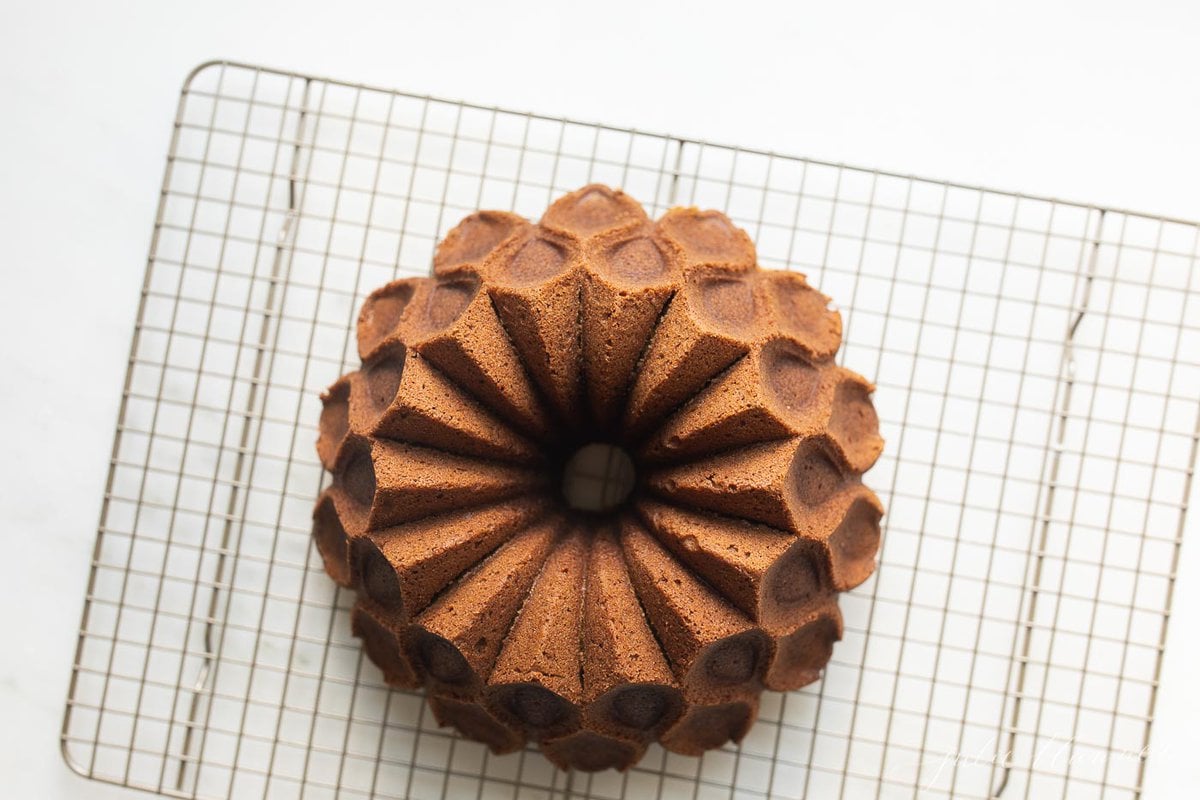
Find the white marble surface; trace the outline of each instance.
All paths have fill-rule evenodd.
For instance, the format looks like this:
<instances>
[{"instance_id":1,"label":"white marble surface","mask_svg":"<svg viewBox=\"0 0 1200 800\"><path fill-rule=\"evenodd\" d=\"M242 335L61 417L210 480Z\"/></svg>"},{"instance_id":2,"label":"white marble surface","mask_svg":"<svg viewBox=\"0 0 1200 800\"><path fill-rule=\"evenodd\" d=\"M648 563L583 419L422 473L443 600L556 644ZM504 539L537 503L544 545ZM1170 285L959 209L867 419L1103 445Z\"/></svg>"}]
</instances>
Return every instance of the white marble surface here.
<instances>
[{"instance_id":1,"label":"white marble surface","mask_svg":"<svg viewBox=\"0 0 1200 800\"><path fill-rule=\"evenodd\" d=\"M6 456L0 460L0 521L7 544L0 572L0 795L13 798L130 797L132 792L86 782L67 771L58 754L57 735L137 297L177 91L188 69L205 59L224 57L439 95L689 135L835 160L1183 217L1200 219L1200 6L1182 2L1139 3L1136 13L1105 2L758 4L688 4L686 13L649 10L637 4L380 4L211 0L207 2L3 3L0 10L0 413ZM1169 743L1190 741L1200 709L1200 685L1194 679L1200 604L1200 542L1185 542L1146 795L1155 800L1200 783L1200 761Z\"/></svg>"}]
</instances>

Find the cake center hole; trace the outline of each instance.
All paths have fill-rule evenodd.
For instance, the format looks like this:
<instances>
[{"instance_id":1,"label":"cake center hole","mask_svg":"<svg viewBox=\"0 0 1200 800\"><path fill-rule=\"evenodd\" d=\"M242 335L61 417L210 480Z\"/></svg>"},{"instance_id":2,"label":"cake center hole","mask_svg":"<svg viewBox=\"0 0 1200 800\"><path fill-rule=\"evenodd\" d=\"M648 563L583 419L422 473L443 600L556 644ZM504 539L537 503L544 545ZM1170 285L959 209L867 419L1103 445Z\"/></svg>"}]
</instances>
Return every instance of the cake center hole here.
<instances>
[{"instance_id":1,"label":"cake center hole","mask_svg":"<svg viewBox=\"0 0 1200 800\"><path fill-rule=\"evenodd\" d=\"M633 461L621 447L603 443L591 443L577 450L567 462L564 470L562 488L564 499L570 508L583 511L602 512L616 508L625 502L635 485L635 471Z\"/></svg>"}]
</instances>

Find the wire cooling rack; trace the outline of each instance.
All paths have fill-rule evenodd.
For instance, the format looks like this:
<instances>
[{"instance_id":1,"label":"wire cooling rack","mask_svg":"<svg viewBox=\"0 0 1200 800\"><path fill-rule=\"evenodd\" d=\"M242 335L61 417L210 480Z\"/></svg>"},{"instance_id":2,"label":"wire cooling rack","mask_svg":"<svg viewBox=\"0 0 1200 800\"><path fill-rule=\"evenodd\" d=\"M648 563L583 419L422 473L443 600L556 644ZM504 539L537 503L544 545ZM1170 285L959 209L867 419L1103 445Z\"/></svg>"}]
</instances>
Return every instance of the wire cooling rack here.
<instances>
[{"instance_id":1,"label":"wire cooling rack","mask_svg":"<svg viewBox=\"0 0 1200 800\"><path fill-rule=\"evenodd\" d=\"M1138 796L1148 756L1157 685L1200 420L1200 315L1197 224L401 93L231 63L212 63L188 77L178 108L116 433L62 732L67 763L92 778L183 797L356 798L686 798ZM844 363L878 381L876 403L888 446L869 478L888 508L877 576L842 599L847 631L821 681L799 693L765 695L760 720L743 742L694 760L654 748L629 773L563 774L532 752L498 757L435 726L418 693L388 690L349 632L349 596L325 576L310 544L310 511L324 479L313 448L321 390L356 362L351 326L365 293L398 275L424 274L436 240L469 211L490 206L536 217L552 199L591 180L622 186L656 215L676 203L724 209L751 233L764 266L797 269L843 305Z\"/></svg>"}]
</instances>

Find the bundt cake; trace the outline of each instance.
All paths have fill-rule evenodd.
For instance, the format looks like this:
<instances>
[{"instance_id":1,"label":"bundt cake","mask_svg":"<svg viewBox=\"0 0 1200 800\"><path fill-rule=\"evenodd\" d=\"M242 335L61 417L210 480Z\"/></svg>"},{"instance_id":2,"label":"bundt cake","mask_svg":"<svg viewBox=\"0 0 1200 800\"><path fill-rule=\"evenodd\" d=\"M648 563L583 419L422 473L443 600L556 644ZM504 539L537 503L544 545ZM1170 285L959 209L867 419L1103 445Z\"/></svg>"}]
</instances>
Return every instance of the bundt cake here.
<instances>
[{"instance_id":1,"label":"bundt cake","mask_svg":"<svg viewBox=\"0 0 1200 800\"><path fill-rule=\"evenodd\" d=\"M762 689L791 690L816 680L843 630L836 596L870 576L880 537L881 503L860 480L883 448L868 381L832 362L841 340L841 317L800 274L759 269L752 240L720 213L678 207L652 222L637 202L619 191L593 184L560 198L536 225L508 212L482 211L465 218L437 247L431 277L396 280L368 296L356 326L361 368L341 378L324 394L317 451L333 478L314 508L314 539L330 576L358 593L351 628L392 687L425 687L435 719L503 754L534 740L559 768L628 769L654 741L675 752L693 755L743 737L755 718Z\"/></svg>"}]
</instances>

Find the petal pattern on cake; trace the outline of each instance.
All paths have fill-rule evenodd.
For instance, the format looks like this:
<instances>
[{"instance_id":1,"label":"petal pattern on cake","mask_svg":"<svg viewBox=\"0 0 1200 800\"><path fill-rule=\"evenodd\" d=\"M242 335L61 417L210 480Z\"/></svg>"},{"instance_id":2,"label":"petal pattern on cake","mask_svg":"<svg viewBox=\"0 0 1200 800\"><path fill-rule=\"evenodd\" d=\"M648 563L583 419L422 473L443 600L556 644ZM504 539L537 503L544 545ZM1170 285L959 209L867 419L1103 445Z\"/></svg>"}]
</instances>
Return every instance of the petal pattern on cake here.
<instances>
[{"instance_id":1,"label":"petal pattern on cake","mask_svg":"<svg viewBox=\"0 0 1200 800\"><path fill-rule=\"evenodd\" d=\"M773 323L772 308L760 273L732 271L707 267L684 272L679 286L649 342L630 393L625 411L626 434L633 439L641 439L661 422L662 418L699 393L710 381L746 355L781 336Z\"/></svg>"},{"instance_id":2,"label":"petal pattern on cake","mask_svg":"<svg viewBox=\"0 0 1200 800\"><path fill-rule=\"evenodd\" d=\"M364 468L374 468L373 483L375 488L370 502L369 527L375 529L392 526L433 514L504 499L528 492L545 484L547 477L538 471L454 455L439 450L386 440L376 440L372 443L370 459Z\"/></svg>"},{"instance_id":3,"label":"petal pattern on cake","mask_svg":"<svg viewBox=\"0 0 1200 800\"><path fill-rule=\"evenodd\" d=\"M821 544L767 526L733 518L699 514L649 499L638 502L638 514L660 541L681 561L770 634L788 629L796 614L828 593L830 581Z\"/></svg>"},{"instance_id":4,"label":"petal pattern on cake","mask_svg":"<svg viewBox=\"0 0 1200 800\"><path fill-rule=\"evenodd\" d=\"M512 430L414 351L408 351L394 398L378 419L372 432L379 437L434 447L462 455L525 463L537 462L541 457L538 448L525 437Z\"/></svg>"},{"instance_id":5,"label":"petal pattern on cake","mask_svg":"<svg viewBox=\"0 0 1200 800\"><path fill-rule=\"evenodd\" d=\"M570 242L556 240L544 235L518 239L490 257L482 269L495 310L524 367L557 416L574 428L584 423L578 412L582 390L580 368L580 337L579 322L582 273Z\"/></svg>"},{"instance_id":6,"label":"petal pattern on cake","mask_svg":"<svg viewBox=\"0 0 1200 800\"><path fill-rule=\"evenodd\" d=\"M502 720L510 720L535 739L565 735L578 727L582 694L580 633L589 538L584 530L576 528L566 535L547 559L515 619L488 680L488 704L493 713Z\"/></svg>"},{"instance_id":7,"label":"petal pattern on cake","mask_svg":"<svg viewBox=\"0 0 1200 800\"><path fill-rule=\"evenodd\" d=\"M745 518L790 531L797 531L809 507L822 507L841 486L850 480L828 453L824 440L792 438L737 449L684 464L664 467L654 471L647 478L647 485L656 492L678 504Z\"/></svg>"},{"instance_id":8,"label":"petal pattern on cake","mask_svg":"<svg viewBox=\"0 0 1200 800\"><path fill-rule=\"evenodd\" d=\"M483 210L470 215L449 232L436 248L433 264L434 275L450 274L462 267L479 265L498 247L513 236L519 235L530 227L528 221L517 215L508 212Z\"/></svg>"},{"instance_id":9,"label":"petal pattern on cake","mask_svg":"<svg viewBox=\"0 0 1200 800\"><path fill-rule=\"evenodd\" d=\"M634 739L626 739L586 730L582 730L565 736L543 740L540 749L551 762L562 769L573 769L590 772L608 769L627 770L645 754L646 742Z\"/></svg>"},{"instance_id":10,"label":"petal pattern on cake","mask_svg":"<svg viewBox=\"0 0 1200 800\"><path fill-rule=\"evenodd\" d=\"M337 455L350 431L350 398L351 386L356 376L356 372L338 379L321 397L322 411L318 425L318 437L316 446L321 465L331 471L337 460Z\"/></svg>"},{"instance_id":11,"label":"petal pattern on cake","mask_svg":"<svg viewBox=\"0 0 1200 800\"><path fill-rule=\"evenodd\" d=\"M767 653L768 640L752 623L751 619L718 594L668 551L635 519L623 519L620 535L633 586L688 700L723 698L740 693L759 684Z\"/></svg>"},{"instance_id":12,"label":"petal pattern on cake","mask_svg":"<svg viewBox=\"0 0 1200 800\"><path fill-rule=\"evenodd\" d=\"M321 397L323 407L318 430L317 450L323 466L336 473L338 462L346 458L350 451L368 447L380 416L391 402L400 379L404 352L396 353L393 345L375 354L370 362L365 363L363 369L342 377L329 388Z\"/></svg>"},{"instance_id":13,"label":"petal pattern on cake","mask_svg":"<svg viewBox=\"0 0 1200 800\"><path fill-rule=\"evenodd\" d=\"M679 273L677 262L649 229L644 227L594 238L590 243L583 284L581 325L583 369L588 399L593 415L599 424L609 426L620 413L638 364L667 304L675 292Z\"/></svg>"},{"instance_id":14,"label":"petal pattern on cake","mask_svg":"<svg viewBox=\"0 0 1200 800\"><path fill-rule=\"evenodd\" d=\"M651 489L676 504L756 521L818 543L822 568L839 592L861 584L874 571L874 555L878 548L883 507L876 496L862 485L857 475L846 475L828 454L825 439L794 439L754 446L693 463L658 470L646 480ZM712 517L703 517L696 523L719 531L724 528L711 524ZM649 501L642 501L639 508L657 508Z\"/></svg>"},{"instance_id":15,"label":"petal pattern on cake","mask_svg":"<svg viewBox=\"0 0 1200 800\"><path fill-rule=\"evenodd\" d=\"M692 705L678 722L664 733L660 743L668 750L684 755L699 756L706 750L717 748L728 742L741 742L757 717L759 702L758 695L749 698L720 703Z\"/></svg>"},{"instance_id":16,"label":"petal pattern on cake","mask_svg":"<svg viewBox=\"0 0 1200 800\"><path fill-rule=\"evenodd\" d=\"M829 359L836 353L841 343L842 327L840 313L829 308L829 298L809 286L803 274L789 272L764 272L761 278L778 335L794 344L810 359L817 361Z\"/></svg>"},{"instance_id":17,"label":"petal pattern on cake","mask_svg":"<svg viewBox=\"0 0 1200 800\"><path fill-rule=\"evenodd\" d=\"M689 268L713 266L732 271L752 271L756 265L756 254L754 245L747 234L731 222L728 217L717 211L681 207L669 210L659 221L657 227L662 236L676 248Z\"/></svg>"},{"instance_id":18,"label":"petal pattern on cake","mask_svg":"<svg viewBox=\"0 0 1200 800\"><path fill-rule=\"evenodd\" d=\"M435 691L458 697L478 697L490 673L518 610L562 530L563 520L548 518L517 534L482 563L459 579L415 618L406 633L407 652Z\"/></svg>"},{"instance_id":19,"label":"petal pattern on cake","mask_svg":"<svg viewBox=\"0 0 1200 800\"><path fill-rule=\"evenodd\" d=\"M595 532L589 556L583 622L582 670L584 697L589 704L584 717L594 729L626 737L649 738L678 717L683 702L668 661L647 621L632 584L621 548L610 526Z\"/></svg>"},{"instance_id":20,"label":"petal pattern on cake","mask_svg":"<svg viewBox=\"0 0 1200 800\"><path fill-rule=\"evenodd\" d=\"M338 491L347 505L362 515L367 527L371 526L370 514L376 495L375 464L373 460L373 451L375 443L370 439L358 438L348 438L338 450L337 460L332 469L333 480L331 488Z\"/></svg>"},{"instance_id":21,"label":"petal pattern on cake","mask_svg":"<svg viewBox=\"0 0 1200 800\"><path fill-rule=\"evenodd\" d=\"M447 696L430 695L429 703L435 719L439 725L453 727L466 737L485 743L494 754L500 755L518 751L525 745L526 739L522 733L503 724L477 703L459 700Z\"/></svg>"},{"instance_id":22,"label":"petal pattern on cake","mask_svg":"<svg viewBox=\"0 0 1200 800\"><path fill-rule=\"evenodd\" d=\"M543 228L583 241L598 234L640 226L648 222L648 218L639 203L620 190L614 190L602 184L589 184L556 200L545 212L539 223Z\"/></svg>"},{"instance_id":23,"label":"petal pattern on cake","mask_svg":"<svg viewBox=\"0 0 1200 800\"><path fill-rule=\"evenodd\" d=\"M834 596L830 596L822 605L805 617L795 630L774 639L771 659L763 681L768 688L778 691L791 691L815 682L831 656L834 643L842 638L843 621Z\"/></svg>"},{"instance_id":24,"label":"petal pattern on cake","mask_svg":"<svg viewBox=\"0 0 1200 800\"><path fill-rule=\"evenodd\" d=\"M432 599L456 578L485 557L519 530L526 528L547 510L547 502L540 496L525 496L485 507L454 511L424 518L398 526L373 530L355 538L350 548L353 582L365 598L398 619L405 619L424 609Z\"/></svg>"},{"instance_id":25,"label":"petal pattern on cake","mask_svg":"<svg viewBox=\"0 0 1200 800\"><path fill-rule=\"evenodd\" d=\"M357 342L359 357L365 361L387 344L396 341L397 329L407 307L418 290L427 280L418 278L407 278L394 281L372 292L364 302L357 321Z\"/></svg>"},{"instance_id":26,"label":"petal pattern on cake","mask_svg":"<svg viewBox=\"0 0 1200 800\"><path fill-rule=\"evenodd\" d=\"M313 538L327 573L339 584L348 588L353 585L349 561L349 556L352 540L365 534L367 529L367 511L348 499L339 487L331 486L322 493L314 509Z\"/></svg>"},{"instance_id":27,"label":"petal pattern on cake","mask_svg":"<svg viewBox=\"0 0 1200 800\"><path fill-rule=\"evenodd\" d=\"M877 496L865 487L858 485L837 496L830 504L840 512L840 521L825 540L829 556L833 585L839 591L847 591L863 583L875 570L875 555L878 551L881 537L880 521L883 515L883 507Z\"/></svg>"},{"instance_id":28,"label":"petal pattern on cake","mask_svg":"<svg viewBox=\"0 0 1200 800\"><path fill-rule=\"evenodd\" d=\"M754 443L795 436L812 435L825 430L841 373L812 363L791 342L770 340L754 348L665 421L640 450L640 455L650 461L678 461Z\"/></svg>"},{"instance_id":29,"label":"petal pattern on cake","mask_svg":"<svg viewBox=\"0 0 1200 800\"><path fill-rule=\"evenodd\" d=\"M411 689L421 685L421 679L402 647L399 632L386 616L360 601L353 608L351 614L351 627L353 635L362 640L364 649L373 662L381 669L386 683L394 688Z\"/></svg>"},{"instance_id":30,"label":"petal pattern on cake","mask_svg":"<svg viewBox=\"0 0 1200 800\"><path fill-rule=\"evenodd\" d=\"M497 316L489 294L480 290L480 279L472 271L460 271L442 277L422 287L407 308L400 325L400 334L404 341L482 403L525 433L538 437L544 436L548 429L548 420L520 358Z\"/></svg>"},{"instance_id":31,"label":"petal pattern on cake","mask_svg":"<svg viewBox=\"0 0 1200 800\"><path fill-rule=\"evenodd\" d=\"M847 370L842 370L843 378L836 391L828 424L828 435L846 465L855 472L864 472L874 464L882 451L883 441L879 434L879 422L870 397L874 387L863 378Z\"/></svg>"}]
</instances>

